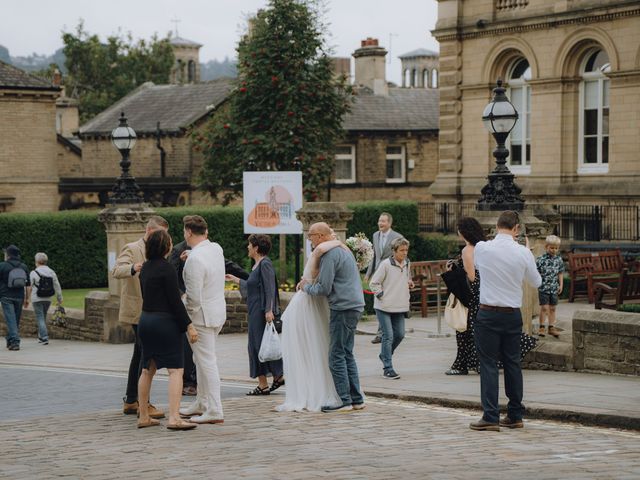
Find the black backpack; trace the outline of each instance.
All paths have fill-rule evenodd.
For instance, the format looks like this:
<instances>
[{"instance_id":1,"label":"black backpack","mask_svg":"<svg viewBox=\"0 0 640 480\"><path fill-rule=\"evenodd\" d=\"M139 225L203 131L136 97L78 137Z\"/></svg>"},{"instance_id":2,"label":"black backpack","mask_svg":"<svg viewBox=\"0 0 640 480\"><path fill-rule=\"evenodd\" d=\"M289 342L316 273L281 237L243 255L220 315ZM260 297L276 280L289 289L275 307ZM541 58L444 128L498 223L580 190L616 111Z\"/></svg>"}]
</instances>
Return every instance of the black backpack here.
<instances>
[{"instance_id":1,"label":"black backpack","mask_svg":"<svg viewBox=\"0 0 640 480\"><path fill-rule=\"evenodd\" d=\"M12 289L23 288L28 285L28 277L27 272L20 266L15 266L12 262L11 264L14 268L9 271L7 279L7 286Z\"/></svg>"},{"instance_id":2,"label":"black backpack","mask_svg":"<svg viewBox=\"0 0 640 480\"><path fill-rule=\"evenodd\" d=\"M41 275L36 269L34 271L40 279L38 284L36 284L37 289L36 293L37 297L43 298L47 298L52 297L55 293L54 283L52 277Z\"/></svg>"}]
</instances>

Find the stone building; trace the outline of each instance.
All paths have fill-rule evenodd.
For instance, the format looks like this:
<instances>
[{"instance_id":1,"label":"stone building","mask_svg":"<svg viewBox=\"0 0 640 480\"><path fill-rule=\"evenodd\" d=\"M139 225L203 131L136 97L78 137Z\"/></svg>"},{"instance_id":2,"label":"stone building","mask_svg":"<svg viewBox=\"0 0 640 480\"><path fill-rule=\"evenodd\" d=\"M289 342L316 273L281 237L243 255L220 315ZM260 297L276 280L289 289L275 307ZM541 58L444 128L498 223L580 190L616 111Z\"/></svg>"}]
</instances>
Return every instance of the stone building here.
<instances>
[{"instance_id":1,"label":"stone building","mask_svg":"<svg viewBox=\"0 0 640 480\"><path fill-rule=\"evenodd\" d=\"M82 126L78 134L82 140L82 160L77 169L66 169L60 179L60 190L63 194L63 207L70 208L104 205L108 194L120 172L120 154L111 143L110 136L122 112L126 115L129 124L136 132L138 138L135 147L131 152L131 172L144 193L145 200L158 205L188 205L202 202L202 196L195 188L196 175L202 164L202 156L192 149L189 130L203 124L209 117L227 98L233 85L231 79L218 79L211 82L158 85L148 82L126 96Z\"/></svg>"},{"instance_id":2,"label":"stone building","mask_svg":"<svg viewBox=\"0 0 640 480\"><path fill-rule=\"evenodd\" d=\"M533 203L580 204L639 204L640 156L640 1L580 0L438 0L439 13L434 35L440 43L440 135L438 175L430 190L436 200L475 202L493 164L494 141L481 124L482 113L497 79L503 78L508 88L508 95L521 115L509 138L510 165L527 201Z\"/></svg>"},{"instance_id":3,"label":"stone building","mask_svg":"<svg viewBox=\"0 0 640 480\"><path fill-rule=\"evenodd\" d=\"M438 88L439 53L424 48L420 48L404 54L400 55L402 76L402 87L425 88Z\"/></svg>"},{"instance_id":4,"label":"stone building","mask_svg":"<svg viewBox=\"0 0 640 480\"><path fill-rule=\"evenodd\" d=\"M177 36L170 39L175 59L175 63L170 75L170 83L174 84L191 83L196 83L200 82L200 70L199 51L202 46L201 44Z\"/></svg>"},{"instance_id":5,"label":"stone building","mask_svg":"<svg viewBox=\"0 0 640 480\"><path fill-rule=\"evenodd\" d=\"M0 146L0 212L54 211L58 209L58 184L56 120L56 100L60 95L61 88L1 61L0 62Z\"/></svg>"},{"instance_id":6,"label":"stone building","mask_svg":"<svg viewBox=\"0 0 640 480\"><path fill-rule=\"evenodd\" d=\"M331 185L330 199L336 201L357 201L385 199L409 199L423 202L431 197L426 189L434 181L438 166L438 111L439 93L437 89L424 89L400 88L389 84L386 79L386 50L379 45L377 39L369 38L361 42L361 47L354 52L355 68L354 84L357 94L350 112L346 116L344 122L345 138L336 148L334 177Z\"/></svg>"}]
</instances>

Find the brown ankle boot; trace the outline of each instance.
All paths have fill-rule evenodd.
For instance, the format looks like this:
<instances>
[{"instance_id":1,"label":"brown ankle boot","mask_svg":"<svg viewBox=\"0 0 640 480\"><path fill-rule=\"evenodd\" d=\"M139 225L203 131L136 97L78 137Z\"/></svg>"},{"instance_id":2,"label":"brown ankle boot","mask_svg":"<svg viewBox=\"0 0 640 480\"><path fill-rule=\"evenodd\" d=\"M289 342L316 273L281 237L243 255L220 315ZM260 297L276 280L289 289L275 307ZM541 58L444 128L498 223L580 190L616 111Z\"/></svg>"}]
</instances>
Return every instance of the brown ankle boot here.
<instances>
[{"instance_id":1,"label":"brown ankle boot","mask_svg":"<svg viewBox=\"0 0 640 480\"><path fill-rule=\"evenodd\" d=\"M128 403L124 400L123 409L123 413L129 415L138 413L138 401L132 402L133 403Z\"/></svg>"},{"instance_id":2,"label":"brown ankle boot","mask_svg":"<svg viewBox=\"0 0 640 480\"><path fill-rule=\"evenodd\" d=\"M560 331L553 325L550 325L548 329L548 334L558 339Z\"/></svg>"}]
</instances>

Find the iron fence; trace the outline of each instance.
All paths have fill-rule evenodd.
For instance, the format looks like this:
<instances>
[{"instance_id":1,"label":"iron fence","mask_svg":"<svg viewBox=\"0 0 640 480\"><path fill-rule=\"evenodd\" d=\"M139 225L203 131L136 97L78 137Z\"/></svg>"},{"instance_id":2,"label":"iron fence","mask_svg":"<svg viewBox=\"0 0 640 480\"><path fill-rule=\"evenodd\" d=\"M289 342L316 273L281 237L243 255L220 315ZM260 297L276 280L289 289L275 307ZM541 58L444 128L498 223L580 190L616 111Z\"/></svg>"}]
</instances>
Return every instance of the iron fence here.
<instances>
[{"instance_id":1,"label":"iron fence","mask_svg":"<svg viewBox=\"0 0 640 480\"><path fill-rule=\"evenodd\" d=\"M547 204L526 204L536 211L547 211L559 215L560 220L555 227L555 234L566 240L583 241L640 241L640 207L636 205L585 205ZM463 216L474 216L476 209L476 203L459 203L427 202L418 204L419 216L419 231L424 232L438 232L446 234L455 234L458 219Z\"/></svg>"}]
</instances>

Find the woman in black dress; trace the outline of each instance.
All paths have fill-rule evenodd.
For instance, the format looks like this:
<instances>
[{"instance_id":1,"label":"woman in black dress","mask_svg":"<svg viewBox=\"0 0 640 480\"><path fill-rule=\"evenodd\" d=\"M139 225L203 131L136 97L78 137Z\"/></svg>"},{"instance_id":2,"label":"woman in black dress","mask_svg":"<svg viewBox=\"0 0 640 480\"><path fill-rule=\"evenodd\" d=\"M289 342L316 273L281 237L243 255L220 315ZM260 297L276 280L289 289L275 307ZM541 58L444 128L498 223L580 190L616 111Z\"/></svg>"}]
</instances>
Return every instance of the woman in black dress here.
<instances>
[{"instance_id":1,"label":"woman in black dress","mask_svg":"<svg viewBox=\"0 0 640 480\"><path fill-rule=\"evenodd\" d=\"M457 224L458 233L465 243L461 256L457 263L458 268L464 268L468 278L471 292L471 300L468 311L466 332L456 332L457 356L450 369L445 372L446 375L467 375L469 370L479 371L480 366L474 339L474 324L479 308L480 278L478 270L474 267L474 247L480 241L487 241L483 228L475 218L469 217L461 217ZM523 332L521 336L521 359L536 346L537 340ZM501 368L501 361L497 364Z\"/></svg>"},{"instance_id":2,"label":"woman in black dress","mask_svg":"<svg viewBox=\"0 0 640 480\"><path fill-rule=\"evenodd\" d=\"M246 395L268 395L284 384L282 359L276 361L260 362L258 355L267 321L271 323L279 312L278 294L275 271L272 262L268 256L271 248L271 241L269 235L253 234L249 236L247 248L249 257L255 261L252 272L247 280L242 280L232 275L226 275L226 279L239 285L242 297L246 300L248 308L248 349L251 378L258 378L258 386ZM266 378L269 373L273 376L273 382L270 388Z\"/></svg>"},{"instance_id":3,"label":"woman in black dress","mask_svg":"<svg viewBox=\"0 0 640 480\"><path fill-rule=\"evenodd\" d=\"M166 259L171 249L171 238L165 230L159 230L152 233L146 241L146 260L140 273L143 302L142 312L138 327L138 336L142 346L143 369L139 381L139 413L138 428L159 425L159 421L149 417L148 404L152 380L158 368L167 368L169 373L169 421L166 428L176 430L185 430L195 428L196 424L184 421L180 418L179 409L182 390L183 358L183 335L186 330L191 343L197 342L197 332L190 319L180 298L176 271Z\"/></svg>"}]
</instances>

